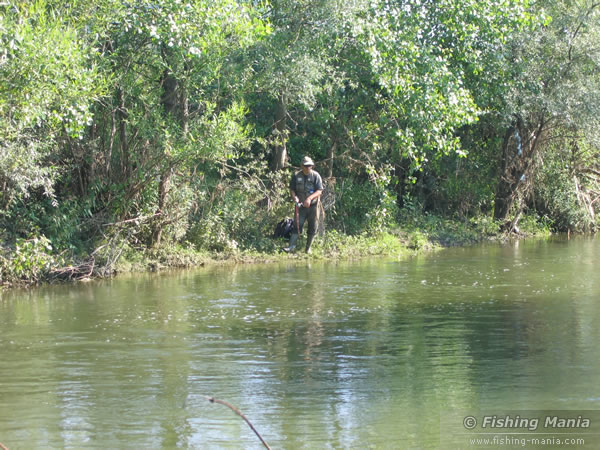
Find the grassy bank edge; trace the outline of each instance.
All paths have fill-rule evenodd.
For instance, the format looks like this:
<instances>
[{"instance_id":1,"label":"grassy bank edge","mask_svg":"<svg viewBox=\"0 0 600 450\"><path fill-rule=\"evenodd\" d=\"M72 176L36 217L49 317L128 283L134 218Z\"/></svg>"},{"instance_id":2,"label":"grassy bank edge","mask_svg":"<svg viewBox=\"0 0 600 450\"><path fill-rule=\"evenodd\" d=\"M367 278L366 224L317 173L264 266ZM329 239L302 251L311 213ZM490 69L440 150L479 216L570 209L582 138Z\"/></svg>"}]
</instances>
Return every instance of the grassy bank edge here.
<instances>
[{"instance_id":1,"label":"grassy bank edge","mask_svg":"<svg viewBox=\"0 0 600 450\"><path fill-rule=\"evenodd\" d=\"M122 246L119 258L108 273L95 270L94 264L81 265L81 261L90 261L85 258L78 258L80 266L73 260L53 256L51 245L42 239L29 240L16 251L4 251L0 256L0 286L7 288L15 286L32 286L44 283L71 281L86 281L126 273L155 271L223 265L287 262L301 263L310 261L349 260L370 257L404 257L439 250L445 247L469 245L487 241L502 241L507 239L550 235L549 230L531 220L527 227L523 227L518 235L499 232L498 224L486 218L459 221L430 216L422 216L410 222L384 230L367 232L357 235L347 235L333 229L316 239L310 255L304 253L304 241L301 236L297 251L290 254L283 252L287 240L266 238L253 249L220 251L210 251L183 244L173 244L152 249ZM78 276L57 276L75 272L76 267Z\"/></svg>"}]
</instances>

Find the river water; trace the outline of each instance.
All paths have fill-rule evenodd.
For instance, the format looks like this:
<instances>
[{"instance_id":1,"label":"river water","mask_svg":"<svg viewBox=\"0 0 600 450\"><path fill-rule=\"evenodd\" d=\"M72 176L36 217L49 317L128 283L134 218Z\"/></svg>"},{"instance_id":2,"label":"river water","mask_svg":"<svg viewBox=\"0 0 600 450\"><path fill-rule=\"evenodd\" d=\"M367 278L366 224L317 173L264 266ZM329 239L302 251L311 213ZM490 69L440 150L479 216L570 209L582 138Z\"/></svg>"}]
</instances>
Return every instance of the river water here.
<instances>
[{"instance_id":1,"label":"river water","mask_svg":"<svg viewBox=\"0 0 600 450\"><path fill-rule=\"evenodd\" d=\"M3 292L0 301L0 443L10 448L261 448L260 442L242 419L224 406L207 401L211 395L239 407L273 448L443 448L440 417L453 411L474 409L551 410L600 409L600 283L597 264L600 260L600 238L580 237L569 240L558 238L450 249L403 260L372 259L357 262L229 267L163 274L140 275L84 284L52 286L25 291Z\"/></svg>"}]
</instances>

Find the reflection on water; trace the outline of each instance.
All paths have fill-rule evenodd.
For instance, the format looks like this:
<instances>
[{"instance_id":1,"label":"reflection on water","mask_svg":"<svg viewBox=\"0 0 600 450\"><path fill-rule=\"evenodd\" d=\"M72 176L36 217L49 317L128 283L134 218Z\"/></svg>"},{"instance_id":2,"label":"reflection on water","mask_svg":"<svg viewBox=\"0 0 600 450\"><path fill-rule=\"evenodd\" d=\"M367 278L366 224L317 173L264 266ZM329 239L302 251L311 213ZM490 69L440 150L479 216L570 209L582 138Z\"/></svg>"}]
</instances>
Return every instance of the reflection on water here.
<instances>
[{"instance_id":1,"label":"reflection on water","mask_svg":"<svg viewBox=\"0 0 600 450\"><path fill-rule=\"evenodd\" d=\"M260 448L259 442L244 422L223 406L209 403L205 396L214 396L238 405L272 446L285 448L358 447L437 447L440 442L440 412L467 408L552 409L599 409L600 360L599 355L600 285L593 266L600 256L598 239L580 238L568 241L559 239L454 249L403 261L370 261L292 266L239 267L120 278L112 281L3 293L0 304L0 442L11 448L52 447L138 448L143 447Z\"/></svg>"}]
</instances>

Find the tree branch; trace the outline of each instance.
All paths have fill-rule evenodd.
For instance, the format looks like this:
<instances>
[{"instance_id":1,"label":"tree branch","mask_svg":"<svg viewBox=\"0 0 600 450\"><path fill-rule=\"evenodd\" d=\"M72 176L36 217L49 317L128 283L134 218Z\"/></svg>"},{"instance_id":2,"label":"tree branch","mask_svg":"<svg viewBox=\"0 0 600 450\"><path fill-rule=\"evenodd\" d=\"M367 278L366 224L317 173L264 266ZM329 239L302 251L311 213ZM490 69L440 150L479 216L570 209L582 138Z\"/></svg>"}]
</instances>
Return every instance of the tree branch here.
<instances>
[{"instance_id":1,"label":"tree branch","mask_svg":"<svg viewBox=\"0 0 600 450\"><path fill-rule=\"evenodd\" d=\"M270 450L269 446L258 432L254 427L247 417L237 408L231 404L223 400L218 399L214 397L210 397L206 396L207 400L212 403L218 403L228 407L245 421L253 431L260 440L265 447Z\"/></svg>"}]
</instances>

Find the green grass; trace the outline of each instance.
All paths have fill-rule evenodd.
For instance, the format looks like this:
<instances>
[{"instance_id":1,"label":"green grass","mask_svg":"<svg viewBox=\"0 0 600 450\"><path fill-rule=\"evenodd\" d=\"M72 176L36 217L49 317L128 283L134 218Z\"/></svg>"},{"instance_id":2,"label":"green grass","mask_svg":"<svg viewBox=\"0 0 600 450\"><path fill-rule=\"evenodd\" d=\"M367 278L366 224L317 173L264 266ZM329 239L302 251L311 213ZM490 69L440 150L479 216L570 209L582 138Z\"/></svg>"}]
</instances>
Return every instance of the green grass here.
<instances>
[{"instance_id":1,"label":"green grass","mask_svg":"<svg viewBox=\"0 0 600 450\"><path fill-rule=\"evenodd\" d=\"M313 244L311 255L304 253L305 236L300 237L296 252L289 254L283 251L288 241L261 236L254 244L243 249L237 248L218 251L196 248L193 244L187 243L164 245L158 248L134 248L125 244L112 273L156 271L178 268L190 268L211 265L261 263L298 261L356 259L368 257L401 257L440 249L447 246L468 245L486 240L505 238L498 230L498 224L486 216L468 220L453 220L432 215L424 214L410 219L385 231L348 235L335 230L329 230L322 236L317 236ZM42 268L48 272L58 267L49 263L61 261L62 267L76 264L63 259L53 258L45 247L41 249L27 247L27 252L4 249L0 254L0 281L6 286L21 284L33 284L49 280L42 272ZM521 237L549 235L549 228L532 217L524 217L521 222ZM27 277L27 272L20 273L19 277L13 276L22 265L23 261L35 263L35 276ZM96 263L102 264L101 256ZM45 257L41 261L39 255Z\"/></svg>"}]
</instances>

